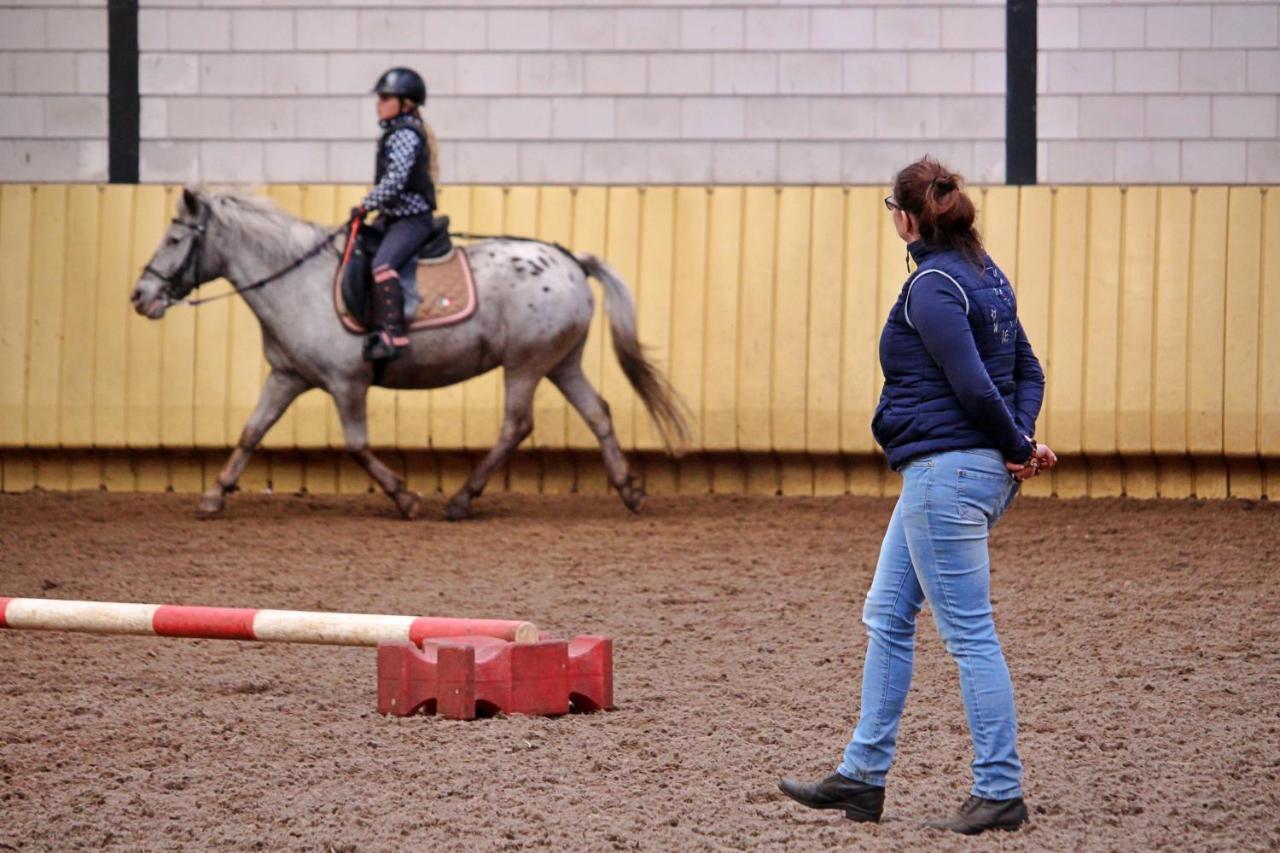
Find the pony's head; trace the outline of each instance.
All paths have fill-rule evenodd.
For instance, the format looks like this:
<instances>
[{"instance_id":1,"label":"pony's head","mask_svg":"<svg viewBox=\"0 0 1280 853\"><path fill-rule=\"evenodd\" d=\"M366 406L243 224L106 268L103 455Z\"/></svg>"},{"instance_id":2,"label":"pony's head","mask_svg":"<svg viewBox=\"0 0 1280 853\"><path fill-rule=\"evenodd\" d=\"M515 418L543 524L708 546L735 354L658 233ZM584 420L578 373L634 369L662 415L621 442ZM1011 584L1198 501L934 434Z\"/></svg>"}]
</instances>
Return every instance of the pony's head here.
<instances>
[{"instance_id":1,"label":"pony's head","mask_svg":"<svg viewBox=\"0 0 1280 853\"><path fill-rule=\"evenodd\" d=\"M211 200L197 189L189 187L184 189L176 213L151 259L145 267L130 296L135 311L152 319L161 319L169 306L182 300L197 287L222 275L222 261L211 248L208 238L212 209Z\"/></svg>"}]
</instances>

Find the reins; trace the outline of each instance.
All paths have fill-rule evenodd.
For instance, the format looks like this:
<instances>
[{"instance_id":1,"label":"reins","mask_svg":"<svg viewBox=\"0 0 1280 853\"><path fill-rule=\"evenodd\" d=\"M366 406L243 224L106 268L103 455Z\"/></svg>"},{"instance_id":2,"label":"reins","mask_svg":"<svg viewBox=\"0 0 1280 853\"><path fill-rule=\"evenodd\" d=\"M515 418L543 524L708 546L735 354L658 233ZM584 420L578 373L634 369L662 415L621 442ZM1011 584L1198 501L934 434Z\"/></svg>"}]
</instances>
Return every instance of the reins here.
<instances>
[{"instance_id":1,"label":"reins","mask_svg":"<svg viewBox=\"0 0 1280 853\"><path fill-rule=\"evenodd\" d=\"M307 252L293 261L288 265L272 274L242 287L234 287L231 291L210 297L202 298L177 300L178 303L194 307L261 288L281 278L296 269L329 246L334 238L347 229L348 225L344 223L331 231Z\"/></svg>"}]
</instances>

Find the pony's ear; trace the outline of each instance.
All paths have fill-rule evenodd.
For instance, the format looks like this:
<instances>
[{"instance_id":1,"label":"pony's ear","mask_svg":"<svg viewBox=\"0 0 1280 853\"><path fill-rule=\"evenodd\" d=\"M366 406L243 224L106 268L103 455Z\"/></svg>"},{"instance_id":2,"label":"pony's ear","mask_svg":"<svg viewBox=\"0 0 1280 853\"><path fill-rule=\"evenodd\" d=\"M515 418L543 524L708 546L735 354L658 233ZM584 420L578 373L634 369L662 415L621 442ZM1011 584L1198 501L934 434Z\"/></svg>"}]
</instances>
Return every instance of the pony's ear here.
<instances>
[{"instance_id":1,"label":"pony's ear","mask_svg":"<svg viewBox=\"0 0 1280 853\"><path fill-rule=\"evenodd\" d=\"M191 186L186 186L183 190L182 205L187 213L194 216L199 213L203 200L198 188Z\"/></svg>"}]
</instances>

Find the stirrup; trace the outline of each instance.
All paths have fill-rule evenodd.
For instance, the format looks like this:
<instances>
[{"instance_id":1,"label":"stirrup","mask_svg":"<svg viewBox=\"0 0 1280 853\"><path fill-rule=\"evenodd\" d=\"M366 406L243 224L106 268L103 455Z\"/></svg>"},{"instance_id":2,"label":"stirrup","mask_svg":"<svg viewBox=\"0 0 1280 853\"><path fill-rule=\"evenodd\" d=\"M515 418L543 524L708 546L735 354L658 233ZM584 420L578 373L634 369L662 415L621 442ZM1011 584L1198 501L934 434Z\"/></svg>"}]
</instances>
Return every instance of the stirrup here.
<instances>
[{"instance_id":1,"label":"stirrup","mask_svg":"<svg viewBox=\"0 0 1280 853\"><path fill-rule=\"evenodd\" d=\"M363 348L363 356L366 361L376 362L383 361L392 361L399 357L408 344L408 339L404 337L396 338L388 331L384 330L368 334L365 338ZM400 344L401 339L405 344Z\"/></svg>"}]
</instances>

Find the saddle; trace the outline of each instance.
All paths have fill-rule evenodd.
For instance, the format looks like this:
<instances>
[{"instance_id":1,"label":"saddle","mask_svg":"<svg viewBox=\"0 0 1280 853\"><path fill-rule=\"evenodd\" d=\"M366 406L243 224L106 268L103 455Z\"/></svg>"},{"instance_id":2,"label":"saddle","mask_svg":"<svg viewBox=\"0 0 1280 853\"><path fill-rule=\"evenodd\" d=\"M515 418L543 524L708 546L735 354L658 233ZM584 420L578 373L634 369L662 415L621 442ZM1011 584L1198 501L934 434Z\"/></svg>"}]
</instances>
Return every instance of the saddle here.
<instances>
[{"instance_id":1,"label":"saddle","mask_svg":"<svg viewBox=\"0 0 1280 853\"><path fill-rule=\"evenodd\" d=\"M406 323L410 332L452 325L468 319L476 310L477 298L474 280L465 249L454 246L448 233L449 217L436 217L432 232L417 254L414 277L419 300L416 305L406 298ZM382 240L382 233L373 229L364 228L359 231L347 263L336 272L334 283L335 310L344 327L353 334L364 334L372 323L372 260Z\"/></svg>"}]
</instances>

